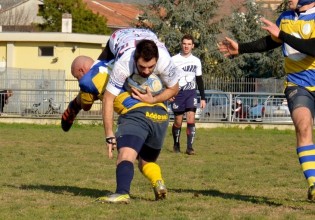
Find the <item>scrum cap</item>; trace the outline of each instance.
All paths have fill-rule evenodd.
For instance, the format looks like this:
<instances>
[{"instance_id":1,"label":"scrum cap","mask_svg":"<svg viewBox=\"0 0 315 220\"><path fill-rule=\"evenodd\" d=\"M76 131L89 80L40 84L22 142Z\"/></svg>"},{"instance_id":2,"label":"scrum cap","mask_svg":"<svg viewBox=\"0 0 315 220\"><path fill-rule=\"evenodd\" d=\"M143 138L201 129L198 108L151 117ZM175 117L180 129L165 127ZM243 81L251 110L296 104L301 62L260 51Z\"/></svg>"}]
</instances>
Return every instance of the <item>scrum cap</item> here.
<instances>
[{"instance_id":1,"label":"scrum cap","mask_svg":"<svg viewBox=\"0 0 315 220\"><path fill-rule=\"evenodd\" d=\"M299 0L297 6L300 7L301 7L308 4L315 2L315 0Z\"/></svg>"}]
</instances>

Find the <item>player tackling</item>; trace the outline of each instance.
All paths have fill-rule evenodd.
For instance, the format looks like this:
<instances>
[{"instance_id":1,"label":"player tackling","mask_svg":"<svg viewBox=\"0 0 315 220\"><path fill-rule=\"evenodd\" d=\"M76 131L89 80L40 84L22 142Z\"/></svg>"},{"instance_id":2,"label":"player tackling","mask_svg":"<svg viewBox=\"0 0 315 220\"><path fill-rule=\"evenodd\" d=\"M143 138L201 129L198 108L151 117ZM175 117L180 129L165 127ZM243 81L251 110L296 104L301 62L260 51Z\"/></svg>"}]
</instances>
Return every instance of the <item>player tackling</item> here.
<instances>
[{"instance_id":1,"label":"player tackling","mask_svg":"<svg viewBox=\"0 0 315 220\"><path fill-rule=\"evenodd\" d=\"M103 120L109 159L113 157L113 150L117 147L118 151L116 173L116 190L113 194L99 198L97 201L101 202L120 203L129 203L130 199L130 188L134 173L134 163L138 158L138 166L143 175L149 179L152 185L155 195L156 200L165 198L167 191L162 176L160 167L156 162L161 150L168 125L168 115L166 107L163 102L176 95L178 91L178 77L180 69L175 67L167 50L154 33L145 29L126 29L118 30L111 35L106 47L98 59L103 60L109 60L115 57L115 63L107 85L103 98ZM146 78L153 73L161 79L166 88L159 94L154 97L149 90L144 94L132 88L132 98L139 100L138 107L126 108L131 101L127 91L121 94L127 79L134 73ZM113 109L119 112L120 106L125 112L119 116L118 121L116 135L113 131Z\"/></svg>"}]
</instances>

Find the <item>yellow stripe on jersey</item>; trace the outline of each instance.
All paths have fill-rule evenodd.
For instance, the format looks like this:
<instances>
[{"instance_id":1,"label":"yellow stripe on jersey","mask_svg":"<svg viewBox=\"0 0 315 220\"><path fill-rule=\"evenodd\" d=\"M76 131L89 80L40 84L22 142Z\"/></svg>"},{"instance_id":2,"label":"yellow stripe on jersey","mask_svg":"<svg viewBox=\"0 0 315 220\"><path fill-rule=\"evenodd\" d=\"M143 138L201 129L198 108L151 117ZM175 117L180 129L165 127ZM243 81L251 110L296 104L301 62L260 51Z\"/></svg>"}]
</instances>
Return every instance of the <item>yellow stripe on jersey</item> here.
<instances>
[{"instance_id":1,"label":"yellow stripe on jersey","mask_svg":"<svg viewBox=\"0 0 315 220\"><path fill-rule=\"evenodd\" d=\"M93 83L97 89L99 94L98 93L98 97L101 101L103 99L103 95L105 91L107 83L109 79L109 75L106 73L102 73L104 74L100 74L94 75L96 76L92 79Z\"/></svg>"},{"instance_id":2,"label":"yellow stripe on jersey","mask_svg":"<svg viewBox=\"0 0 315 220\"><path fill-rule=\"evenodd\" d=\"M165 105L164 103L148 104L149 103L140 102L137 100L131 97L131 93L129 92L123 92L116 97L114 101L114 111L119 114L125 114L131 110L141 107L147 107L160 106L166 110L167 110Z\"/></svg>"}]
</instances>

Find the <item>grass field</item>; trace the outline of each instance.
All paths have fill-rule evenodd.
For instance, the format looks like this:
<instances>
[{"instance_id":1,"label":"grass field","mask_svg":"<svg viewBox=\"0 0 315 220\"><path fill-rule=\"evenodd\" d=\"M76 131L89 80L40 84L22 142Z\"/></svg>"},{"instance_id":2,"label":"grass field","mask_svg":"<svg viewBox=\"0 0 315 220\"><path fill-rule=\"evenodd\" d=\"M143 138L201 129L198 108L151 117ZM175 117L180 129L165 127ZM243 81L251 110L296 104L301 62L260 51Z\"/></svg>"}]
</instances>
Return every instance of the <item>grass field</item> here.
<instances>
[{"instance_id":1,"label":"grass field","mask_svg":"<svg viewBox=\"0 0 315 220\"><path fill-rule=\"evenodd\" d=\"M156 202L149 183L136 169L131 189L132 202L128 205L101 204L92 202L97 198L115 190L115 160L108 159L103 138L103 128L99 126L76 125L66 134L57 126L49 125L0 124L0 219L202 219L315 219L315 204L306 200L307 184L300 167L295 150L295 135L293 130L265 130L261 128L228 128L198 129L195 144L196 155L192 156L172 153L172 140L170 128L158 162L161 166L169 192L167 200ZM182 132L182 148L185 149L185 128Z\"/></svg>"}]
</instances>

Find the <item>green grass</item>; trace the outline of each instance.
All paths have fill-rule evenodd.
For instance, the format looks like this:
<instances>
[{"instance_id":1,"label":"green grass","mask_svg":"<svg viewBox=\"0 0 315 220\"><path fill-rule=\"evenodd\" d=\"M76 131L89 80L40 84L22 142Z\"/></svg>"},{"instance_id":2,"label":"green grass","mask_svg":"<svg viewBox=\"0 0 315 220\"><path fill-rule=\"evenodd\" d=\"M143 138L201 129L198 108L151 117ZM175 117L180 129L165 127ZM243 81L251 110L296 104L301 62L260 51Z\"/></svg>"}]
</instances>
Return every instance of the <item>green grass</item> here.
<instances>
[{"instance_id":1,"label":"green grass","mask_svg":"<svg viewBox=\"0 0 315 220\"><path fill-rule=\"evenodd\" d=\"M136 168L131 190L132 202L128 205L99 204L92 201L97 198L115 190L115 161L107 158L102 126L76 125L67 133L63 132L59 126L49 125L0 124L0 219L190 219L315 219L315 203L306 201L307 185L296 156L294 130L265 130L261 128L231 128L197 129L197 135L194 146L197 154L193 156L172 153L172 138L170 129L168 130L165 145L158 160L169 191L167 200L156 202L150 184ZM185 151L185 129L182 129L182 151Z\"/></svg>"}]
</instances>

